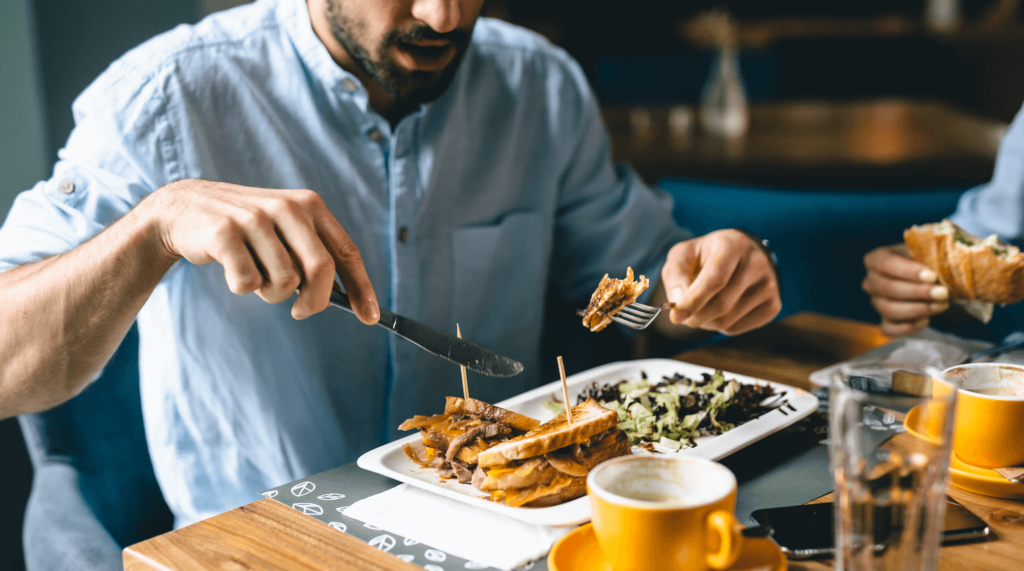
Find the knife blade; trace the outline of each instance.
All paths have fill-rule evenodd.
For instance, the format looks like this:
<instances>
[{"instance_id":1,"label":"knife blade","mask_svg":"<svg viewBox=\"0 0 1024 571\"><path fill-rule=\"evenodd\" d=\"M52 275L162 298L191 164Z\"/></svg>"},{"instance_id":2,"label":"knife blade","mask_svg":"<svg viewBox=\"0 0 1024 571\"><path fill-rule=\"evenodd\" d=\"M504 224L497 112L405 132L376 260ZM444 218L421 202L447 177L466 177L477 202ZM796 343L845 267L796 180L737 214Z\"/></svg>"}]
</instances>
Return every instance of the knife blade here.
<instances>
[{"instance_id":1,"label":"knife blade","mask_svg":"<svg viewBox=\"0 0 1024 571\"><path fill-rule=\"evenodd\" d=\"M523 366L520 362L498 354L472 343L465 341L443 331L380 308L380 319L377 324L433 354L480 373L491 376L504 377L514 376L522 372ZM331 293L330 304L354 313L348 296L336 288Z\"/></svg>"}]
</instances>

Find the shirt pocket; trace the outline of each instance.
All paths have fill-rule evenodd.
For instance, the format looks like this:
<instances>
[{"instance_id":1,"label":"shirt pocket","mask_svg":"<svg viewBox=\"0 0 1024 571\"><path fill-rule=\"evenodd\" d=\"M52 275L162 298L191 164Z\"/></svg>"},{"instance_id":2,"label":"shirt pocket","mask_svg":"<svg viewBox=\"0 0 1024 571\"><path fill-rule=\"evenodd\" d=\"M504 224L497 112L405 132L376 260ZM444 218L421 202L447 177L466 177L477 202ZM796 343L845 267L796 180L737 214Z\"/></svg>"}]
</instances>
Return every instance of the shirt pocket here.
<instances>
[{"instance_id":1,"label":"shirt pocket","mask_svg":"<svg viewBox=\"0 0 1024 571\"><path fill-rule=\"evenodd\" d=\"M498 223L457 228L452 233L454 283L453 292L453 329L458 322L466 339L516 359L530 359L539 347L550 259L553 228L539 212L520 211L507 214Z\"/></svg>"}]
</instances>

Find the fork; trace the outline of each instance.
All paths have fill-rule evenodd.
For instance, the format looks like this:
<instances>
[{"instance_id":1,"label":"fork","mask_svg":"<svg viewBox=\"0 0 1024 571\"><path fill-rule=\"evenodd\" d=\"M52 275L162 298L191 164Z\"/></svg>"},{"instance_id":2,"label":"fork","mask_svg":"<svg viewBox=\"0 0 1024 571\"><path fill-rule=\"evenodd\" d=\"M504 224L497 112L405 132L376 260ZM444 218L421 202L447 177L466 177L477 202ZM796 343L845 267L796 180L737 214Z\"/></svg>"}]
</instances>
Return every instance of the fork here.
<instances>
[{"instance_id":1,"label":"fork","mask_svg":"<svg viewBox=\"0 0 1024 571\"><path fill-rule=\"evenodd\" d=\"M647 328L661 312L668 304L662 307L654 307L638 303L632 303L613 315L608 317L615 322L635 330L642 330ZM582 317L586 311L581 309L576 312L577 316Z\"/></svg>"}]
</instances>

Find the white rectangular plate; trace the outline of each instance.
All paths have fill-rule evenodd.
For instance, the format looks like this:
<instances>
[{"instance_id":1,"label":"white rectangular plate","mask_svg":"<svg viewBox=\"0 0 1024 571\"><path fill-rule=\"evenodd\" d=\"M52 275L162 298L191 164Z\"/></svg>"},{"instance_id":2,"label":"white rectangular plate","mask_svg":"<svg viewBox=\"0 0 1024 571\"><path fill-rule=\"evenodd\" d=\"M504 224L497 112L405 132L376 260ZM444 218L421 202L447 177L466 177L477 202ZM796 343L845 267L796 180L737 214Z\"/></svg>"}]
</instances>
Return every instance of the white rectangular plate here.
<instances>
[{"instance_id":1,"label":"white rectangular plate","mask_svg":"<svg viewBox=\"0 0 1024 571\"><path fill-rule=\"evenodd\" d=\"M585 496L560 505L542 508L513 508L488 500L487 495L468 484L460 484L453 480L439 481L432 470L421 468L408 459L401 447L409 442L418 452L424 447L417 431L409 436L369 451L358 459L357 466L435 493L535 525L556 526L577 525L591 520L590 501ZM802 419L818 409L818 399L808 392L789 386L725 372L726 378L748 384L755 383L771 385L777 393L784 391L795 412L787 409L787 414L775 410L717 436L706 436L697 439L697 448L685 448L677 453L715 460L720 459ZM626 378L637 377L643 370L652 381L678 373L692 379L699 379L702 373L714 373L713 369L668 359L649 359L607 364L567 378L570 401L575 402L577 395L593 382L614 383ZM495 404L502 407L546 422L555 415L542 404L556 395L561 402L561 383L557 381ZM645 450L635 447L632 452L646 454ZM432 414L431 410L424 410L422 414Z\"/></svg>"}]
</instances>

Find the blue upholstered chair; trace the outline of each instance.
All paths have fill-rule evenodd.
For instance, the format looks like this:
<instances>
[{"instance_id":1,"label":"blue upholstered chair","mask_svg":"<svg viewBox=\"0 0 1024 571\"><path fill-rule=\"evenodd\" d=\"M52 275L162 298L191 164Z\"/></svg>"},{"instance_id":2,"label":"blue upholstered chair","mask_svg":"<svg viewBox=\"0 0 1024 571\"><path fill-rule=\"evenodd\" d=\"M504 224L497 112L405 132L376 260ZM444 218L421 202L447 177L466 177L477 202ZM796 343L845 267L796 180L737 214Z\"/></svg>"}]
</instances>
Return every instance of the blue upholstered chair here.
<instances>
[{"instance_id":1,"label":"blue upholstered chair","mask_svg":"<svg viewBox=\"0 0 1024 571\"><path fill-rule=\"evenodd\" d=\"M20 422L34 467L34 480L25 518L24 543L28 571L69 569L92 571L122 569L121 550L126 546L170 530L173 520L156 481L144 434L140 397L138 363L138 334L134 325L100 377L79 395L63 405L42 413L21 416Z\"/></svg>"}]
</instances>

